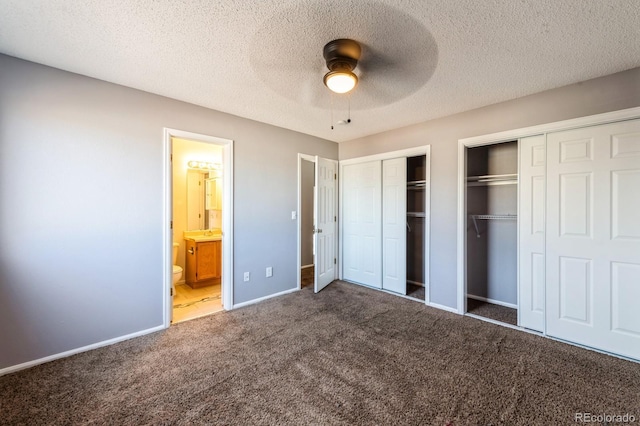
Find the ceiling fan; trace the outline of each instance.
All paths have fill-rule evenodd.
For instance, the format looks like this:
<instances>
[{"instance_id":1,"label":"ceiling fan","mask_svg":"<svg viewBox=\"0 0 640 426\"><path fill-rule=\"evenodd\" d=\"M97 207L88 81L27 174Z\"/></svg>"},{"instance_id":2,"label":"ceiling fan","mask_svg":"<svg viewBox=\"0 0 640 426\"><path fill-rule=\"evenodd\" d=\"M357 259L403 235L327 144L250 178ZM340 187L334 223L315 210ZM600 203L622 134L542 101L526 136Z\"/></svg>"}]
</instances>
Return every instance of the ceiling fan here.
<instances>
[{"instance_id":1,"label":"ceiling fan","mask_svg":"<svg viewBox=\"0 0 640 426\"><path fill-rule=\"evenodd\" d=\"M432 76L438 62L438 48L434 38L422 22L395 7L373 0L368 1L363 9L361 0L310 0L303 2L293 2L292 6L278 11L257 30L249 47L249 59L256 75L262 83L280 95L297 103L325 110L345 110L349 101L351 110L362 111L392 104L418 91ZM328 93L347 95L328 96ZM295 42L291 41L295 33Z\"/></svg>"},{"instance_id":2,"label":"ceiling fan","mask_svg":"<svg viewBox=\"0 0 640 426\"><path fill-rule=\"evenodd\" d=\"M323 49L323 55L325 59L327 67L330 71L324 76L323 81L326 86L332 91L339 94L346 93L354 89L358 82L358 77L353 71L356 67L361 55L361 47L356 41L349 39L336 39L326 44Z\"/></svg>"}]
</instances>

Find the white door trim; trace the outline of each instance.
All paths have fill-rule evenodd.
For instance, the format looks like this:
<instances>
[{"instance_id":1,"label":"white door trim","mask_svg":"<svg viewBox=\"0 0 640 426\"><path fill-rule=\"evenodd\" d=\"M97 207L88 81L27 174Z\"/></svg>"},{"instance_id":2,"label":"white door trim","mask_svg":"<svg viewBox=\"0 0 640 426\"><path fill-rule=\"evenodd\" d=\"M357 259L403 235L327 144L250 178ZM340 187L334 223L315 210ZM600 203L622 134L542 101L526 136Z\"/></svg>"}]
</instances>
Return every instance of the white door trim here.
<instances>
[{"instance_id":1,"label":"white door trim","mask_svg":"<svg viewBox=\"0 0 640 426\"><path fill-rule=\"evenodd\" d=\"M301 224L302 200L301 202L302 194L302 161L308 161L315 164L315 156L299 153L298 152L297 169L297 270L297 289L301 290L301 276L300 272L302 268L301 253Z\"/></svg>"},{"instance_id":2,"label":"white door trim","mask_svg":"<svg viewBox=\"0 0 640 426\"><path fill-rule=\"evenodd\" d=\"M465 215L466 207L466 148L516 140L525 137L540 135L552 132L633 119L640 117L640 106L628 109L555 122L467 138L459 139L458 144L458 196L457 219L458 224L457 241L457 310L459 314L464 315L466 311L466 267L466 219Z\"/></svg>"},{"instance_id":3,"label":"white door trim","mask_svg":"<svg viewBox=\"0 0 640 426\"><path fill-rule=\"evenodd\" d=\"M424 273L425 281L425 304L432 306L439 307L440 305L432 304L430 300L430 245L431 213L430 208L431 166L431 145L427 145L417 147L348 159L339 161L339 176L344 176L344 166L348 165L402 157L409 157L422 155L426 155L426 168L425 207L427 226L425 226L425 244L424 251L425 255L424 264L425 269ZM343 179L339 179L338 226L339 249L338 258L338 278L343 280Z\"/></svg>"},{"instance_id":4,"label":"white door trim","mask_svg":"<svg viewBox=\"0 0 640 426\"><path fill-rule=\"evenodd\" d=\"M163 145L163 281L163 303L164 307L163 320L165 328L169 328L172 308L170 293L172 285L172 231L171 227L172 215L172 170L171 159L172 149L171 138L174 137L218 145L222 147L223 155L223 165L224 175L223 184L222 243L223 250L222 261L222 282L223 308L227 310L233 309L233 140L221 138L168 128L164 128Z\"/></svg>"},{"instance_id":5,"label":"white door trim","mask_svg":"<svg viewBox=\"0 0 640 426\"><path fill-rule=\"evenodd\" d=\"M500 132L461 139L458 141L463 143L467 146L478 146L515 140L525 137L565 130L626 120L636 118L640 116L640 106L627 109L565 120Z\"/></svg>"}]
</instances>

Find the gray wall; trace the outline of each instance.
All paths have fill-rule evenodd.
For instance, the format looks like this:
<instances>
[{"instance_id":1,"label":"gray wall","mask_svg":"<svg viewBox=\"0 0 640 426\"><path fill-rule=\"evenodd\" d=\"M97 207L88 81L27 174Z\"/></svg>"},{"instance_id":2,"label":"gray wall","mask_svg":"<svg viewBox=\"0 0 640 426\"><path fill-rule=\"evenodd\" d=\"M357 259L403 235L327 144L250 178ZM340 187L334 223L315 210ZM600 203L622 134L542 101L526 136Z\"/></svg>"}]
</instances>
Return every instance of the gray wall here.
<instances>
[{"instance_id":1,"label":"gray wall","mask_svg":"<svg viewBox=\"0 0 640 426\"><path fill-rule=\"evenodd\" d=\"M315 174L315 163L306 160L302 160L301 165L301 185L302 189L301 204L301 266L313 264L313 220L314 196Z\"/></svg>"},{"instance_id":2,"label":"gray wall","mask_svg":"<svg viewBox=\"0 0 640 426\"><path fill-rule=\"evenodd\" d=\"M431 267L431 301L450 307L456 307L456 259L457 165L458 139L601 113L640 106L640 67L631 70L462 113L339 144L341 160L390 151L425 145L431 145Z\"/></svg>"},{"instance_id":3,"label":"gray wall","mask_svg":"<svg viewBox=\"0 0 640 426\"><path fill-rule=\"evenodd\" d=\"M290 218L297 205L297 152L337 159L338 145L332 142L71 73L0 55L0 343L0 369L162 325L163 126L234 140L234 279L234 303L240 303L296 287L296 222ZM273 266L273 278L265 278L264 272L266 266ZM243 271L253 272L248 284L241 280Z\"/></svg>"}]
</instances>

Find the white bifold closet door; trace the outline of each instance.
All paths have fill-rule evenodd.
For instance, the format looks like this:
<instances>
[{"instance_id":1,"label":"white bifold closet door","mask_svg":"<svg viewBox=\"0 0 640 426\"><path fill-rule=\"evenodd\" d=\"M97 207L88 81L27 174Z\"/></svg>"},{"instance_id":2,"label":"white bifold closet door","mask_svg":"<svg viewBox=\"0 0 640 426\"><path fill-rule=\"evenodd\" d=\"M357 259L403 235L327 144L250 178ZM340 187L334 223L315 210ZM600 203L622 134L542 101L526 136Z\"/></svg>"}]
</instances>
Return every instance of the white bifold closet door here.
<instances>
[{"instance_id":1,"label":"white bifold closet door","mask_svg":"<svg viewBox=\"0 0 640 426\"><path fill-rule=\"evenodd\" d=\"M640 360L640 322L637 303L640 299L640 120L629 121L548 134L547 142L546 323L548 335Z\"/></svg>"},{"instance_id":2,"label":"white bifold closet door","mask_svg":"<svg viewBox=\"0 0 640 426\"><path fill-rule=\"evenodd\" d=\"M381 161L373 161L344 166L342 175L343 201L342 217L343 243L343 279L378 288L382 288L381 245L381 218L382 214L381 203Z\"/></svg>"},{"instance_id":3,"label":"white bifold closet door","mask_svg":"<svg viewBox=\"0 0 640 426\"><path fill-rule=\"evenodd\" d=\"M545 138L544 134L520 139L520 146L519 185L520 189L520 199L518 228L519 246L519 304L518 308L519 326L542 332L544 331L544 310L545 278L544 254L545 234Z\"/></svg>"},{"instance_id":4,"label":"white bifold closet door","mask_svg":"<svg viewBox=\"0 0 640 426\"><path fill-rule=\"evenodd\" d=\"M382 248L383 268L382 289L406 295L406 246L407 224L406 211L407 183L407 158L399 158L382 161L382 204L383 208L382 223Z\"/></svg>"}]
</instances>

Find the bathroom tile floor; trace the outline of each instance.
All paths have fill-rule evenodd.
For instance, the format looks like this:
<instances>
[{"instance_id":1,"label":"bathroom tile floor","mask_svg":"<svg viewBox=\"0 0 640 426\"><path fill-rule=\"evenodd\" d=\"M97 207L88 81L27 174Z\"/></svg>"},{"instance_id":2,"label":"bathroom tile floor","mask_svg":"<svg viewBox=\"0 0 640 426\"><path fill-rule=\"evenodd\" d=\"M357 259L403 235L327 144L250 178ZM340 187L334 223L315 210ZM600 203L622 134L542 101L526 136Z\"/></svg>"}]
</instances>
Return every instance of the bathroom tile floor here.
<instances>
[{"instance_id":1,"label":"bathroom tile floor","mask_svg":"<svg viewBox=\"0 0 640 426\"><path fill-rule=\"evenodd\" d=\"M180 322L196 318L222 310L221 291L221 284L194 289L185 284L180 284L176 286L176 291L173 302L173 318L172 323Z\"/></svg>"}]
</instances>

